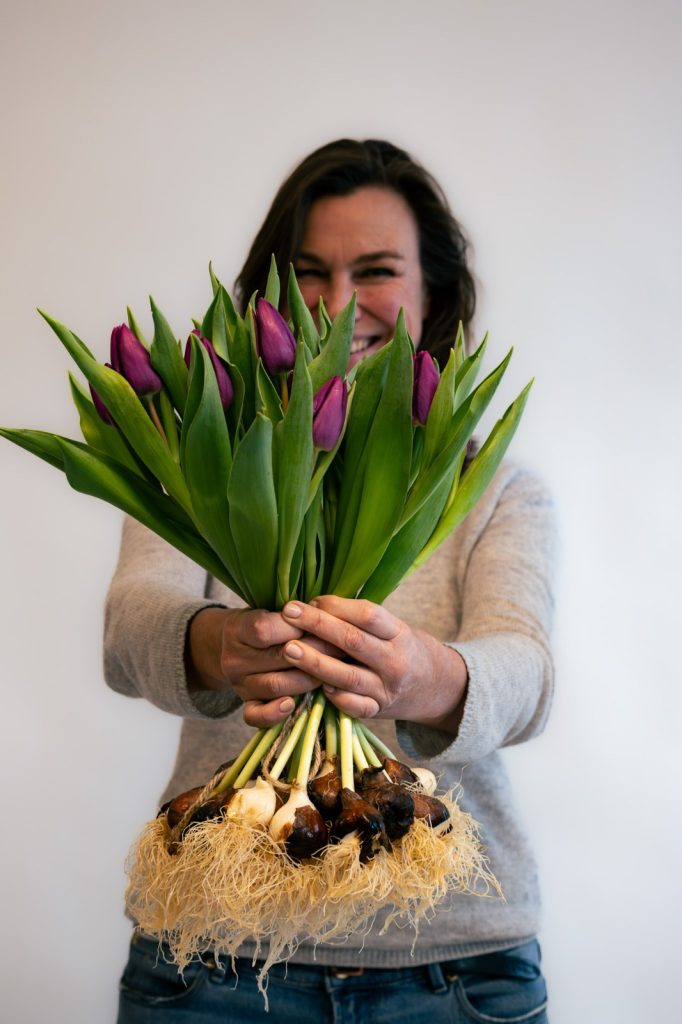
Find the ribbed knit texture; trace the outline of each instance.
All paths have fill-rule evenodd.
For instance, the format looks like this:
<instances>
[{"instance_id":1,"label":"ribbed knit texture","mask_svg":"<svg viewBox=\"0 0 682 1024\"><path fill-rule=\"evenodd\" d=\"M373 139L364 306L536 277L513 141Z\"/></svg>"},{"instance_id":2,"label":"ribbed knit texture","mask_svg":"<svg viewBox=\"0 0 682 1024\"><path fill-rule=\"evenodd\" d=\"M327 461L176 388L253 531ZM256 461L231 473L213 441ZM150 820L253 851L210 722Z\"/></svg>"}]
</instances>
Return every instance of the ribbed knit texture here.
<instances>
[{"instance_id":1,"label":"ribbed knit texture","mask_svg":"<svg viewBox=\"0 0 682 1024\"><path fill-rule=\"evenodd\" d=\"M412 931L393 927L382 937L380 919L367 935L352 937L341 945L300 945L294 961L370 967L414 965L495 950L520 943L536 933L539 922L539 894L534 860L514 810L507 775L497 751L501 746L526 741L544 728L553 691L553 668L548 640L553 608L552 584L555 549L555 523L552 503L543 485L528 472L505 462L471 515L426 564L406 579L384 604L393 614L456 648L467 664L470 682L458 737L407 722L372 721L372 728L406 760L420 762L439 775L441 789L462 782L461 806L477 819L491 867L504 891L505 899L459 895L446 902L431 921L421 926L415 943ZM189 691L183 666L187 625L200 608L212 606L243 606L241 601L176 550L135 521L125 519L119 563L107 597L104 657L106 682L119 693L151 701L161 709L184 718L175 766L162 800L206 781L217 766L238 752L252 733L242 722L239 700L232 691Z\"/></svg>"}]
</instances>

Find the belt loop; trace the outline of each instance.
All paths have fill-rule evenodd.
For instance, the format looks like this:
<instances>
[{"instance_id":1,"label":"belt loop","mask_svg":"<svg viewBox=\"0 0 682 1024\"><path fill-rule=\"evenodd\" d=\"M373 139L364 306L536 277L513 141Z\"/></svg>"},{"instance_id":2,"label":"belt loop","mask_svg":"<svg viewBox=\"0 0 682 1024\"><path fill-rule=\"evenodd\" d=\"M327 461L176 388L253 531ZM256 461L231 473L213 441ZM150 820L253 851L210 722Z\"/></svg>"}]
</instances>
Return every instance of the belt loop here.
<instances>
[{"instance_id":1,"label":"belt loop","mask_svg":"<svg viewBox=\"0 0 682 1024\"><path fill-rule=\"evenodd\" d=\"M426 965L426 969L428 974L430 984L433 992L439 994L447 992L449 988L440 963L434 962Z\"/></svg>"}]
</instances>

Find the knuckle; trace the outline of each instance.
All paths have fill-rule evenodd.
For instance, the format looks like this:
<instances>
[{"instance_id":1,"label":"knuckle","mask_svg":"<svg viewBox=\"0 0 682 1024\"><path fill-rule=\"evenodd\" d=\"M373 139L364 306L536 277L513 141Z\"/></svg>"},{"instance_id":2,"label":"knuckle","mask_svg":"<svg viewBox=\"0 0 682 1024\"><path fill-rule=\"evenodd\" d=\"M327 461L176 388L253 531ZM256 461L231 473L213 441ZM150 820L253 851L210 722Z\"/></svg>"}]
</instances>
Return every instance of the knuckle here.
<instances>
[{"instance_id":1,"label":"knuckle","mask_svg":"<svg viewBox=\"0 0 682 1024\"><path fill-rule=\"evenodd\" d=\"M251 640L254 645L260 647L266 647L270 645L272 634L272 630L269 619L260 614L256 614L253 618L250 624L250 628Z\"/></svg>"},{"instance_id":2,"label":"knuckle","mask_svg":"<svg viewBox=\"0 0 682 1024\"><path fill-rule=\"evenodd\" d=\"M343 640L345 650L356 652L362 650L364 643L364 633L356 627L351 625L346 627Z\"/></svg>"},{"instance_id":3,"label":"knuckle","mask_svg":"<svg viewBox=\"0 0 682 1024\"><path fill-rule=\"evenodd\" d=\"M362 687L362 675L358 668L351 666L349 672L347 681L349 690L354 693L356 693L360 691Z\"/></svg>"}]
</instances>

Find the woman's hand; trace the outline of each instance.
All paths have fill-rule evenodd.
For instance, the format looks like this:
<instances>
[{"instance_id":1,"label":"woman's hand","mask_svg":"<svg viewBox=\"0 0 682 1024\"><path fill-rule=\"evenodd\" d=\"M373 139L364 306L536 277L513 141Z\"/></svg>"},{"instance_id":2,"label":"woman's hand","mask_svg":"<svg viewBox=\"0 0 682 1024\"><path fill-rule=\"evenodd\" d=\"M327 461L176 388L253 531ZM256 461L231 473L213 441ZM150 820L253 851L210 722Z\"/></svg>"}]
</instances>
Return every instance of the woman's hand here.
<instances>
[{"instance_id":1,"label":"woman's hand","mask_svg":"<svg viewBox=\"0 0 682 1024\"><path fill-rule=\"evenodd\" d=\"M456 733L461 719L468 678L466 664L460 655L424 631L413 629L380 606L368 601L325 596L308 605L299 601L289 602L282 611L282 620L301 631L301 635L286 642L283 649L284 660L309 678L320 680L329 699L338 707L354 717L404 719ZM308 636L302 634L310 634L340 650L349 660L343 660L315 647Z\"/></svg>"},{"instance_id":2,"label":"woman's hand","mask_svg":"<svg viewBox=\"0 0 682 1024\"><path fill-rule=\"evenodd\" d=\"M246 609L227 609L214 607L201 610L191 621L186 644L186 668L190 688L221 689L231 686L244 702L243 715L247 724L257 727L268 727L280 721L294 709L293 695L304 693L320 685L319 681L294 667L282 654L285 642L299 639L303 634L300 628L285 621L280 613ZM306 645L319 647L320 651L331 651L330 645L309 637Z\"/></svg>"}]
</instances>

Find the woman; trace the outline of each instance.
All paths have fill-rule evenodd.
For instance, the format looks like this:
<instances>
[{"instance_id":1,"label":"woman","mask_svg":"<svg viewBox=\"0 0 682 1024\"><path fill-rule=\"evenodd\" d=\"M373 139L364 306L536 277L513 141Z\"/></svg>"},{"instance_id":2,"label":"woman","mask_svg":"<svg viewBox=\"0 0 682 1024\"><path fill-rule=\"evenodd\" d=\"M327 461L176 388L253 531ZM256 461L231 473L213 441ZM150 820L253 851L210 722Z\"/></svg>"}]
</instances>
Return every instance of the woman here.
<instances>
[{"instance_id":1,"label":"woman","mask_svg":"<svg viewBox=\"0 0 682 1024\"><path fill-rule=\"evenodd\" d=\"M246 726L272 725L290 713L293 696L322 685L332 702L352 715L372 718L385 740L437 772L445 789L463 779L462 805L481 823L483 839L506 899L456 896L415 937L394 927L382 934L379 920L370 932L339 945L300 946L287 968L269 972L270 1010L275 1019L431 1021L506 1020L545 1021L545 990L535 938L539 902L533 861L515 816L498 748L537 735L546 721L552 689L552 666L547 639L552 609L551 578L554 532L551 505L543 487L527 473L505 463L473 512L433 559L404 582L383 606L324 595L313 606L293 601L279 613L244 609L227 590L138 524L126 520L120 560L107 603L105 667L109 684L119 692L143 697L184 718L179 752L167 795L201 783L228 754L246 741ZM458 321L469 324L474 310L474 283L466 264L466 242L437 185L406 153L385 142L340 140L310 154L280 188L237 282L242 301L264 284L271 251L281 267L293 260L305 300L314 312L321 294L332 317L357 289L357 315L351 362L366 357L388 341L401 306L415 344L439 356L451 345ZM167 1020L254 1020L264 1013L247 944L238 966L239 984L215 962L189 967L183 983L170 965L156 962L156 943L137 936L122 981L121 1022L155 1019L164 1010Z\"/></svg>"}]
</instances>

